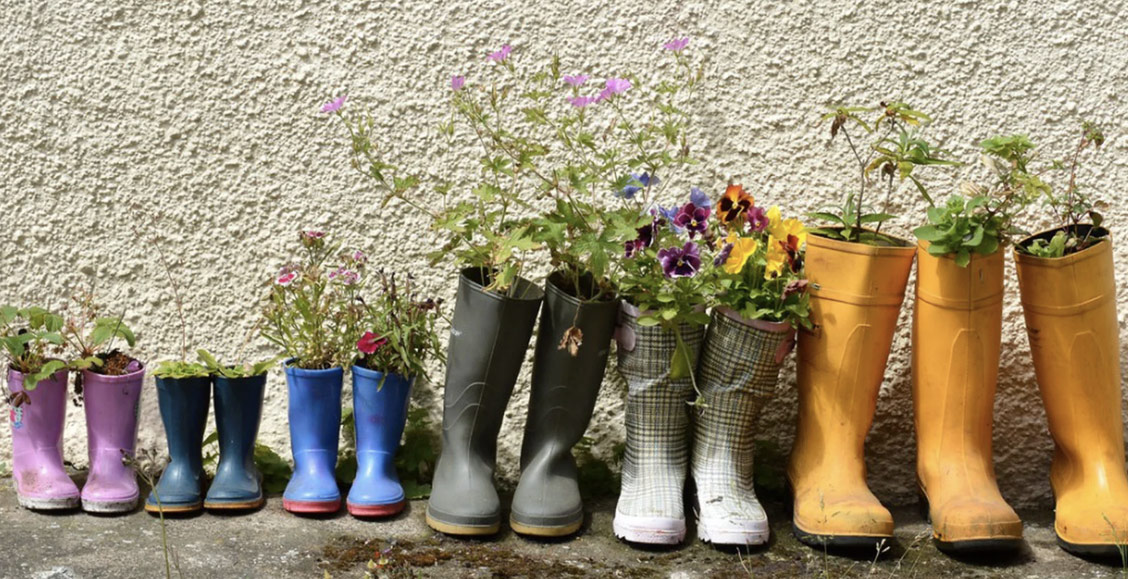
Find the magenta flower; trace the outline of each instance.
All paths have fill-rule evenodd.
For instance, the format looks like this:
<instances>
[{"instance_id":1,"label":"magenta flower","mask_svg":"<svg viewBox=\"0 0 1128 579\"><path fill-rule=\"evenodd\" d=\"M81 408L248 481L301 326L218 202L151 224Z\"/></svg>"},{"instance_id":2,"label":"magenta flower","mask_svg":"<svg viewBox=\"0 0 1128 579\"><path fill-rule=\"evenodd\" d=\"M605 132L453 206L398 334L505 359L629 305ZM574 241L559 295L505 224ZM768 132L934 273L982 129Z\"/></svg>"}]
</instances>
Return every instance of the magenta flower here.
<instances>
[{"instance_id":1,"label":"magenta flower","mask_svg":"<svg viewBox=\"0 0 1128 579\"><path fill-rule=\"evenodd\" d=\"M465 76L455 76L451 77L451 86L452 90L456 92L460 91L463 87L465 82Z\"/></svg>"},{"instance_id":2,"label":"magenta flower","mask_svg":"<svg viewBox=\"0 0 1128 579\"><path fill-rule=\"evenodd\" d=\"M576 108L584 108L590 105L599 103L599 97L583 96L568 97L567 100Z\"/></svg>"},{"instance_id":3,"label":"magenta flower","mask_svg":"<svg viewBox=\"0 0 1128 579\"><path fill-rule=\"evenodd\" d=\"M580 87L584 85L589 78L589 75L564 75L563 80L565 82L573 87Z\"/></svg>"},{"instance_id":4,"label":"magenta flower","mask_svg":"<svg viewBox=\"0 0 1128 579\"><path fill-rule=\"evenodd\" d=\"M340 267L336 270L329 273L328 276L329 279L341 283L342 285L349 286L353 285L359 281L360 277L357 272Z\"/></svg>"},{"instance_id":5,"label":"magenta flower","mask_svg":"<svg viewBox=\"0 0 1128 579\"><path fill-rule=\"evenodd\" d=\"M658 252L658 259L667 278L690 277L694 276L701 267L701 261L699 251L695 243L687 241L682 248L674 247L663 249Z\"/></svg>"},{"instance_id":6,"label":"magenta flower","mask_svg":"<svg viewBox=\"0 0 1128 579\"><path fill-rule=\"evenodd\" d=\"M599 101L605 100L615 95L621 94L632 87L631 83L628 79L620 78L610 78L605 81L605 86L598 96Z\"/></svg>"},{"instance_id":7,"label":"magenta flower","mask_svg":"<svg viewBox=\"0 0 1128 579\"><path fill-rule=\"evenodd\" d=\"M688 231L690 238L694 238L697 233L704 233L707 226L707 220L711 212L710 208L697 206L691 202L685 204L678 212L673 220L674 226Z\"/></svg>"},{"instance_id":8,"label":"magenta flower","mask_svg":"<svg viewBox=\"0 0 1128 579\"><path fill-rule=\"evenodd\" d=\"M746 213L746 218L749 225L753 232L761 232L767 227L770 221L763 208L755 206L751 206Z\"/></svg>"},{"instance_id":9,"label":"magenta flower","mask_svg":"<svg viewBox=\"0 0 1128 579\"><path fill-rule=\"evenodd\" d=\"M508 57L512 49L510 45L506 44L499 51L487 54L489 59L495 62L501 62L505 61Z\"/></svg>"},{"instance_id":10,"label":"magenta flower","mask_svg":"<svg viewBox=\"0 0 1128 579\"><path fill-rule=\"evenodd\" d=\"M373 354L388 342L387 338L381 336L370 331L366 331L357 342L357 349L367 355Z\"/></svg>"},{"instance_id":11,"label":"magenta flower","mask_svg":"<svg viewBox=\"0 0 1128 579\"><path fill-rule=\"evenodd\" d=\"M296 280L298 276L298 272L288 271L284 271L276 278L275 283L280 286L285 287L290 285Z\"/></svg>"},{"instance_id":12,"label":"magenta flower","mask_svg":"<svg viewBox=\"0 0 1128 579\"><path fill-rule=\"evenodd\" d=\"M682 37L670 41L664 44L664 49L675 52L679 52L684 49L688 45L689 41L689 37Z\"/></svg>"},{"instance_id":13,"label":"magenta flower","mask_svg":"<svg viewBox=\"0 0 1128 579\"><path fill-rule=\"evenodd\" d=\"M367 256L362 251L356 250L351 258L356 262L363 263L367 262Z\"/></svg>"},{"instance_id":14,"label":"magenta flower","mask_svg":"<svg viewBox=\"0 0 1128 579\"><path fill-rule=\"evenodd\" d=\"M334 113L340 110L346 101L347 99L347 95L338 98L323 105L320 110L323 113Z\"/></svg>"},{"instance_id":15,"label":"magenta flower","mask_svg":"<svg viewBox=\"0 0 1128 579\"><path fill-rule=\"evenodd\" d=\"M309 231L304 231L301 235L306 238L313 239L321 239L325 237L325 233L321 231L313 230L307 230Z\"/></svg>"},{"instance_id":16,"label":"magenta flower","mask_svg":"<svg viewBox=\"0 0 1128 579\"><path fill-rule=\"evenodd\" d=\"M625 247L625 258L632 258L643 250L649 247L653 244L655 235L658 225L658 221L656 220L650 224L643 226L637 229L638 235L636 239L626 242Z\"/></svg>"}]
</instances>

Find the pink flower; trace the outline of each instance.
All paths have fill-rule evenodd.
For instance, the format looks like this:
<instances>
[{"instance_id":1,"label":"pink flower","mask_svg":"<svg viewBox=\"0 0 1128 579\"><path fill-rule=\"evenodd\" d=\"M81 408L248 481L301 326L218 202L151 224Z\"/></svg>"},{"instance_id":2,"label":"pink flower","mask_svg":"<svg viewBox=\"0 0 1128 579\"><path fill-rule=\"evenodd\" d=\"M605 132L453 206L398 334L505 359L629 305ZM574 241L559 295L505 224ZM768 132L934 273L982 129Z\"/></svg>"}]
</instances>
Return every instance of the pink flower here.
<instances>
[{"instance_id":1,"label":"pink flower","mask_svg":"<svg viewBox=\"0 0 1128 579\"><path fill-rule=\"evenodd\" d=\"M620 94L631 88L632 86L631 82L627 79L619 78L610 78L605 81L605 87L600 93L598 97L600 101L608 99L613 96Z\"/></svg>"},{"instance_id":2,"label":"pink flower","mask_svg":"<svg viewBox=\"0 0 1128 579\"><path fill-rule=\"evenodd\" d=\"M568 97L567 99L575 108L583 108L599 102L599 97L583 96L578 96L574 97Z\"/></svg>"},{"instance_id":3,"label":"pink flower","mask_svg":"<svg viewBox=\"0 0 1128 579\"><path fill-rule=\"evenodd\" d=\"M339 111L344 104L347 99L347 95L346 95L329 102L322 106L320 110L323 113L333 113Z\"/></svg>"},{"instance_id":4,"label":"pink flower","mask_svg":"<svg viewBox=\"0 0 1128 579\"><path fill-rule=\"evenodd\" d=\"M565 83L566 83L574 87L579 87L584 85L589 78L589 75L564 75L563 79Z\"/></svg>"},{"instance_id":5,"label":"pink flower","mask_svg":"<svg viewBox=\"0 0 1128 579\"><path fill-rule=\"evenodd\" d=\"M275 281L277 285L285 287L290 285L296 280L298 276L298 272L289 271L285 271L278 276Z\"/></svg>"},{"instance_id":6,"label":"pink flower","mask_svg":"<svg viewBox=\"0 0 1128 579\"><path fill-rule=\"evenodd\" d=\"M321 231L313 230L310 230L302 232L302 236L306 238L313 239L321 239L325 237L325 233Z\"/></svg>"},{"instance_id":7,"label":"pink flower","mask_svg":"<svg viewBox=\"0 0 1128 579\"><path fill-rule=\"evenodd\" d=\"M338 269L329 273L328 278L347 286L353 285L359 281L360 277L358 273L354 271L339 267Z\"/></svg>"},{"instance_id":8,"label":"pink flower","mask_svg":"<svg viewBox=\"0 0 1128 579\"><path fill-rule=\"evenodd\" d=\"M680 38L674 39L664 44L664 49L675 52L679 52L687 46L689 42L689 37L684 37Z\"/></svg>"},{"instance_id":9,"label":"pink flower","mask_svg":"<svg viewBox=\"0 0 1128 579\"><path fill-rule=\"evenodd\" d=\"M367 262L367 257L361 250L356 250L351 258L356 262L363 263Z\"/></svg>"},{"instance_id":10,"label":"pink flower","mask_svg":"<svg viewBox=\"0 0 1128 579\"><path fill-rule=\"evenodd\" d=\"M464 86L465 80L465 76L452 76L451 81L451 87L453 91L457 92L461 90Z\"/></svg>"},{"instance_id":11,"label":"pink flower","mask_svg":"<svg viewBox=\"0 0 1128 579\"><path fill-rule=\"evenodd\" d=\"M506 44L499 51L487 54L489 59L495 62L501 62L505 61L508 57L512 49L510 45Z\"/></svg>"},{"instance_id":12,"label":"pink flower","mask_svg":"<svg viewBox=\"0 0 1128 579\"><path fill-rule=\"evenodd\" d=\"M374 353L382 347L388 342L387 338L382 337L370 331L366 331L358 341L357 344L357 349L366 355L370 355Z\"/></svg>"}]
</instances>

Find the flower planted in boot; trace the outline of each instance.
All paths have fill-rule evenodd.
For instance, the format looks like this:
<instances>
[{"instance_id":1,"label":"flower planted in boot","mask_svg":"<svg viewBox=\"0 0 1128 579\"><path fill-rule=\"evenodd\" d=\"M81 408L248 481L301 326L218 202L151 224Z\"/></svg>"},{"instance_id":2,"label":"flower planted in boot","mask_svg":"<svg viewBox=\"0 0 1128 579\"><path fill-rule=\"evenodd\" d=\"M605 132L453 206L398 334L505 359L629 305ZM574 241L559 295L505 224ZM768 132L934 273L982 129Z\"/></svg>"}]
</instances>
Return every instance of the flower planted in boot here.
<instances>
[{"instance_id":1,"label":"flower planted in boot","mask_svg":"<svg viewBox=\"0 0 1128 579\"><path fill-rule=\"evenodd\" d=\"M83 395L87 424L90 470L81 492L82 506L85 511L101 513L129 512L138 504L139 492L135 471L123 464L123 456L132 456L135 448L139 405L145 371L139 362L133 361L126 368L126 373L119 375L100 374L89 370L83 370Z\"/></svg>"},{"instance_id":2,"label":"flower planted in boot","mask_svg":"<svg viewBox=\"0 0 1128 579\"><path fill-rule=\"evenodd\" d=\"M286 364L285 371L289 392L289 418L292 454L295 463L293 476L284 491L283 508L292 513L315 514L333 513L339 510L341 497L335 476L338 453L341 412L341 395L344 369L338 367L324 370L306 370Z\"/></svg>"},{"instance_id":3,"label":"flower planted in boot","mask_svg":"<svg viewBox=\"0 0 1128 579\"><path fill-rule=\"evenodd\" d=\"M12 472L19 504L27 509L42 510L70 509L79 506L80 491L63 468L62 443L66 410L67 384L66 371L59 371L46 380L40 380L33 391L24 390L24 374L9 369L8 378L8 389L23 402L13 406L9 414L12 428Z\"/></svg>"},{"instance_id":4,"label":"flower planted in boot","mask_svg":"<svg viewBox=\"0 0 1128 579\"><path fill-rule=\"evenodd\" d=\"M358 366L352 366L356 441L357 474L347 498L347 508L350 514L357 517L377 517L394 515L402 511L405 505L405 494L396 471L394 461L406 421L412 381L397 374L386 374Z\"/></svg>"},{"instance_id":5,"label":"flower planted in boot","mask_svg":"<svg viewBox=\"0 0 1128 579\"><path fill-rule=\"evenodd\" d=\"M205 509L226 510L255 509L265 503L261 484L262 476L254 464L254 450L260 422L267 375L265 371L250 376L230 377L219 375L214 377L215 416L219 447L219 461L214 479L206 495L204 505Z\"/></svg>"},{"instance_id":6,"label":"flower planted in boot","mask_svg":"<svg viewBox=\"0 0 1128 579\"><path fill-rule=\"evenodd\" d=\"M168 448L171 459L145 504L145 510L149 512L181 513L201 510L203 502L202 485L204 481L202 458L202 444L208 411L210 404L211 378L203 367L197 365L198 369L187 369L189 374L200 372L204 375L180 377L164 376L160 366L155 373L157 377L158 402L168 444ZM173 365L165 365L163 370L170 371Z\"/></svg>"}]
</instances>

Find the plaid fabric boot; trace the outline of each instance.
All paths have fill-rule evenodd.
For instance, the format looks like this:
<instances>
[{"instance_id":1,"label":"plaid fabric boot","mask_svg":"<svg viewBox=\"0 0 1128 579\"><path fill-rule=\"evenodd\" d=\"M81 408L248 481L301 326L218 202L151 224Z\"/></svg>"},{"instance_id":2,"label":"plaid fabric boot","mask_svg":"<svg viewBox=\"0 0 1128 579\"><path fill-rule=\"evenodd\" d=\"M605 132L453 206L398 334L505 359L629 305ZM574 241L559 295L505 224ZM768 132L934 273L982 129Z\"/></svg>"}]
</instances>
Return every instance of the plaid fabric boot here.
<instances>
[{"instance_id":1,"label":"plaid fabric boot","mask_svg":"<svg viewBox=\"0 0 1128 579\"><path fill-rule=\"evenodd\" d=\"M677 544L683 540L686 530L683 500L684 483L688 466L689 400L694 391L690 377L675 380L670 378L671 361L677 342L676 334L659 326L642 327L637 325L638 309L624 302L618 344L618 369L629 386L626 414L626 450L622 470L622 485L613 525L616 536L632 542L655 544ZM705 334L704 327L682 324L679 329L683 340L695 357Z\"/></svg>"},{"instance_id":2,"label":"plaid fabric boot","mask_svg":"<svg viewBox=\"0 0 1128 579\"><path fill-rule=\"evenodd\" d=\"M755 426L761 409L774 396L781 364L793 345L795 332L789 324L744 319L732 309L722 307L714 309L697 372L697 382L704 406L696 412L692 473L697 488L698 532L701 540L718 544L741 545L758 545L768 542L769 530L767 517L756 497L753 486L753 449Z\"/></svg>"}]
</instances>

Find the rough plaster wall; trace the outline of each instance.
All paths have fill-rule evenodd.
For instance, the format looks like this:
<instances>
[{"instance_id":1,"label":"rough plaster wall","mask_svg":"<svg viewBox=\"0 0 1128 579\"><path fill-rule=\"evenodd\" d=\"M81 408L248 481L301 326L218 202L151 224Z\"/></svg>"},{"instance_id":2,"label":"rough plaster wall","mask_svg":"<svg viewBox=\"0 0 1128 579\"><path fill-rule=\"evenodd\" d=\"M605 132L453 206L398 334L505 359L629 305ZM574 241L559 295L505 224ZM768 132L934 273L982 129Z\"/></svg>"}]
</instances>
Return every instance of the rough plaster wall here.
<instances>
[{"instance_id":1,"label":"rough plaster wall","mask_svg":"<svg viewBox=\"0 0 1128 579\"><path fill-rule=\"evenodd\" d=\"M414 271L431 290L449 299L455 287L454 267L428 269L423 258L433 241L421 216L394 204L382 212L366 183L349 169L342 132L316 110L321 103L343 92L375 113L391 147L419 172L468 176L465 163L439 151L433 126L443 118L449 74L481 71L484 54L508 41L521 59L537 59L557 50L568 69L602 76L653 68L661 41L689 34L693 53L708 56L710 77L698 108L695 143L707 161L670 191L685 191L691 181L715 192L730 179L742 181L760 200L791 205L795 213L824 206L855 181L842 151L813 121L830 103L874 103L883 97L909 100L939 120L931 134L962 159L973 160L974 142L997 132L1027 132L1051 154L1067 150L1082 117L1102 123L1111 137L1104 153L1085 170L1085 181L1110 198L1121 282L1128 264L1127 210L1117 197L1128 183L1128 114L1121 92L1128 83L1128 38L1122 32L1128 9L1120 2L805 2L522 2L272 2L2 1L0 5L0 213L5 217L0 259L0 302L56 304L96 272L101 297L114 311L123 309L142 340L138 356L153 361L177 355L179 338L168 290L152 249L140 243L132 225L161 232L186 292L193 344L230 356L254 320L264 281L292 247L296 228L319 227L370 251L389 267ZM1003 494L1017 505L1049 505L1050 442L1031 367L1010 258L995 438L997 469ZM909 375L909 303L905 305L868 446L870 481L880 499L899 504L915 499L914 450ZM760 436L790 448L796 405L792 360L782 381L783 394L767 408ZM498 460L504 480L514 480L528 391L526 371L508 411ZM608 379L590 432L604 455L622 435L622 391ZM261 440L287 454L285 385L277 371L271 375ZM151 380L143 400L140 445L162 446L162 434ZM85 464L83 411L71 407L66 440L67 460ZM905 236L923 212L923 203L904 189L894 197L892 210L908 215L893 227ZM439 395L421 390L416 396L439 416ZM0 430L0 460L8 459L8 428ZM951 174L933 185L950 190L956 179ZM1027 224L1032 228L1046 224L1037 210ZM137 221L124 211L132 203L141 207ZM253 353L266 356L271 349L259 342Z\"/></svg>"}]
</instances>

